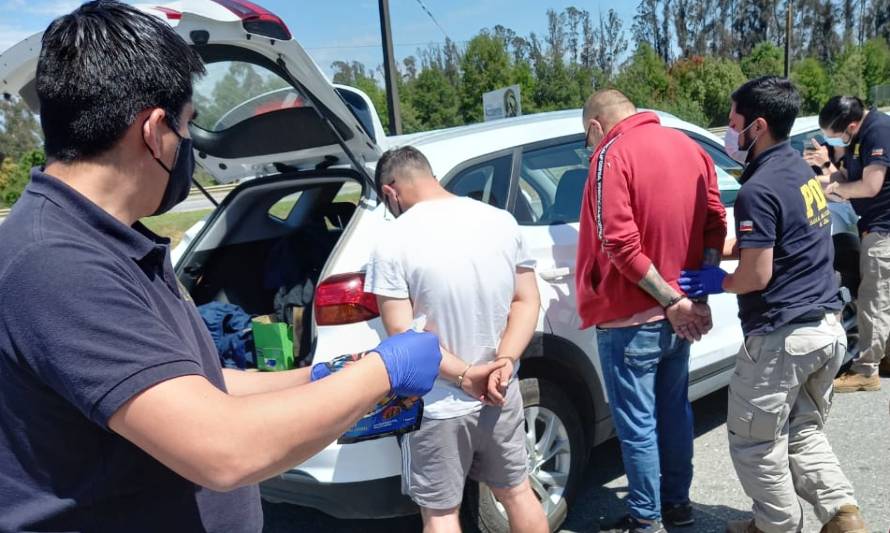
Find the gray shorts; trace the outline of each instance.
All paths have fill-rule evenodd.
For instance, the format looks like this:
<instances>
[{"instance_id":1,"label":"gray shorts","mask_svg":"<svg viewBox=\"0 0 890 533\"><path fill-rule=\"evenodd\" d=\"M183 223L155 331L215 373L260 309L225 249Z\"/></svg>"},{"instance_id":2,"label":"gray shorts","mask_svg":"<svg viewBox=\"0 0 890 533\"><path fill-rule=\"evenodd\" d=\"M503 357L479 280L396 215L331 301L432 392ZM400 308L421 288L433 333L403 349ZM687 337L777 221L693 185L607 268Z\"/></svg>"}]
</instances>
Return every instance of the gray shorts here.
<instances>
[{"instance_id":1,"label":"gray shorts","mask_svg":"<svg viewBox=\"0 0 890 533\"><path fill-rule=\"evenodd\" d=\"M525 445L524 415L518 380L514 378L508 388L505 407L484 406L480 411L450 419L423 419L420 429L401 438L403 467L402 491L421 507L437 510L451 509L460 505L466 478L469 477L495 488L513 488L526 480L528 473L527 451Z\"/></svg>"}]
</instances>

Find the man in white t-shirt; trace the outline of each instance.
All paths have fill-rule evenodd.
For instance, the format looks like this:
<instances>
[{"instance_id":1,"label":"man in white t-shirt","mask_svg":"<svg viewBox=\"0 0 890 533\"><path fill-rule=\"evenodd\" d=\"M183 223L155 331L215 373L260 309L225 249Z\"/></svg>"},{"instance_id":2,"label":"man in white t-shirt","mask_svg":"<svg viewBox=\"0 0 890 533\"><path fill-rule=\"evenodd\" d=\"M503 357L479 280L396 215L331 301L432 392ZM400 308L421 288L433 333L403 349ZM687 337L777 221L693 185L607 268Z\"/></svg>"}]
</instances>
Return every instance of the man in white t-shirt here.
<instances>
[{"instance_id":1,"label":"man in white t-shirt","mask_svg":"<svg viewBox=\"0 0 890 533\"><path fill-rule=\"evenodd\" d=\"M426 397L422 428L402 439L403 467L403 490L421 507L425 532L460 531L458 512L467 476L487 484L506 509L512 532L549 532L545 514L529 484L522 401L516 376L519 359L535 331L540 305L533 260L528 254L515 219L508 213L472 199L454 196L441 187L423 153L408 146L387 151L378 162L375 176L378 193L396 219L388 227L374 253L367 272L365 291L376 294L386 331L391 335L408 329L415 317L426 316L426 329L438 334L444 350L439 379Z\"/></svg>"}]
</instances>

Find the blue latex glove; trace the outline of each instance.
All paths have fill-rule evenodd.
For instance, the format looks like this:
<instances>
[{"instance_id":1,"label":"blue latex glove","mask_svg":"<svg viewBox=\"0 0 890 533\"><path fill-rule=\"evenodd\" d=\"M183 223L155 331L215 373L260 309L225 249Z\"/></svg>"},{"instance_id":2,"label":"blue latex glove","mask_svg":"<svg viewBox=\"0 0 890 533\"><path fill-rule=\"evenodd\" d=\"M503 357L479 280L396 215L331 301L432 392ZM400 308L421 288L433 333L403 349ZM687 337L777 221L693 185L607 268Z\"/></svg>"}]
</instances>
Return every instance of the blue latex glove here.
<instances>
[{"instance_id":1,"label":"blue latex glove","mask_svg":"<svg viewBox=\"0 0 890 533\"><path fill-rule=\"evenodd\" d=\"M713 294L719 294L724 292L723 281L728 273L718 267L711 266L707 266L700 270L686 270L682 271L678 282L682 290L691 298L696 298Z\"/></svg>"},{"instance_id":2,"label":"blue latex glove","mask_svg":"<svg viewBox=\"0 0 890 533\"><path fill-rule=\"evenodd\" d=\"M327 363L318 363L312 366L310 374L310 380L313 382L324 378L332 374L330 367Z\"/></svg>"},{"instance_id":3,"label":"blue latex glove","mask_svg":"<svg viewBox=\"0 0 890 533\"><path fill-rule=\"evenodd\" d=\"M392 392L397 396L402 397L423 396L431 390L438 375L442 355L440 349L438 337L432 333L411 331L390 337L382 342L373 351L380 355L385 365L390 381Z\"/></svg>"}]
</instances>

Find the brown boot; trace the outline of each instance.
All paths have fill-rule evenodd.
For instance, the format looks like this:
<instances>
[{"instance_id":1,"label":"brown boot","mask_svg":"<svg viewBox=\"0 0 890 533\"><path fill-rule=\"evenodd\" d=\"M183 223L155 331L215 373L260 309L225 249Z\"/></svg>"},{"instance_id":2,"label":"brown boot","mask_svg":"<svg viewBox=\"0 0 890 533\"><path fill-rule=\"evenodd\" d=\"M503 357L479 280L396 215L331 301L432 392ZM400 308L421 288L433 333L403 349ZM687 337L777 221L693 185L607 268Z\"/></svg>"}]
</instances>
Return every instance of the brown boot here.
<instances>
[{"instance_id":1,"label":"brown boot","mask_svg":"<svg viewBox=\"0 0 890 533\"><path fill-rule=\"evenodd\" d=\"M890 356L885 356L881 361L879 368L879 375L883 377L890 377Z\"/></svg>"},{"instance_id":2,"label":"brown boot","mask_svg":"<svg viewBox=\"0 0 890 533\"><path fill-rule=\"evenodd\" d=\"M763 533L755 524L753 518L748 520L733 520L726 523L726 533Z\"/></svg>"},{"instance_id":3,"label":"brown boot","mask_svg":"<svg viewBox=\"0 0 890 533\"><path fill-rule=\"evenodd\" d=\"M834 379L834 391L838 393L844 393L862 391L877 391L881 389L881 384L878 374L868 377L849 371Z\"/></svg>"},{"instance_id":4,"label":"brown boot","mask_svg":"<svg viewBox=\"0 0 890 533\"><path fill-rule=\"evenodd\" d=\"M860 514L858 507L853 505L843 505L838 511L833 518L821 528L820 533L868 533L868 530Z\"/></svg>"}]
</instances>

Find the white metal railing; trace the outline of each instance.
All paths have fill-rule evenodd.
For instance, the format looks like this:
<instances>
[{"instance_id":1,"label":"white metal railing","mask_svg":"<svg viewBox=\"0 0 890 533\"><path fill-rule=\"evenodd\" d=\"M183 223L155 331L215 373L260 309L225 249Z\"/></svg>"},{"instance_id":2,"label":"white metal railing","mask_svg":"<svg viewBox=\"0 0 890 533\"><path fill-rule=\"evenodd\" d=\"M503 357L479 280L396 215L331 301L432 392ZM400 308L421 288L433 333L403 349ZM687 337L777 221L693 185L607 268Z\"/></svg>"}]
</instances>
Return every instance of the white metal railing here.
<instances>
[{"instance_id":1,"label":"white metal railing","mask_svg":"<svg viewBox=\"0 0 890 533\"><path fill-rule=\"evenodd\" d=\"M205 187L206 191L213 196L220 193L227 193L233 190L238 184L234 182L233 184L219 185L215 186ZM204 197L200 190L196 188L192 188L189 194L189 198L202 198ZM8 216L11 210L10 208L0 208L0 221Z\"/></svg>"}]
</instances>

